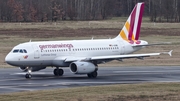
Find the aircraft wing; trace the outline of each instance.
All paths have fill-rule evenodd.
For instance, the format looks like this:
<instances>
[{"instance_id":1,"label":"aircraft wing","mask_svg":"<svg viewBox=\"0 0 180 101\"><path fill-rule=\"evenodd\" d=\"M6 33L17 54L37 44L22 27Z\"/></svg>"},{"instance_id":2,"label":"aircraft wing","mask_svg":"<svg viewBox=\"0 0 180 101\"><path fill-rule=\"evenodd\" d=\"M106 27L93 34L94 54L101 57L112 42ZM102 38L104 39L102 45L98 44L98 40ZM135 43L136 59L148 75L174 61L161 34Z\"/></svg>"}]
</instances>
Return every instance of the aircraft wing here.
<instances>
[{"instance_id":1,"label":"aircraft wing","mask_svg":"<svg viewBox=\"0 0 180 101\"><path fill-rule=\"evenodd\" d=\"M96 60L102 60L115 59L119 59L134 58L143 59L143 57L158 56L156 55L166 54L170 54L168 55L172 56L172 51L174 50L172 50L168 52L154 53L139 54L134 54L120 55L115 55L101 56L96 56L88 58L84 57L77 57L71 58L73 57L67 58L66 58L65 62L81 61L85 61Z\"/></svg>"},{"instance_id":2,"label":"aircraft wing","mask_svg":"<svg viewBox=\"0 0 180 101\"><path fill-rule=\"evenodd\" d=\"M86 60L90 60L90 58L82 57L69 57L67 58L63 61L68 62L79 61Z\"/></svg>"},{"instance_id":3,"label":"aircraft wing","mask_svg":"<svg viewBox=\"0 0 180 101\"><path fill-rule=\"evenodd\" d=\"M100 60L103 59L101 60L106 59L120 59L133 58L137 58L142 59L143 57L147 57L159 55L164 54L170 54L168 55L172 56L172 50L169 52L156 53L152 53L140 54L132 54L122 55L118 55L104 56L100 56L92 57L91 60Z\"/></svg>"}]
</instances>

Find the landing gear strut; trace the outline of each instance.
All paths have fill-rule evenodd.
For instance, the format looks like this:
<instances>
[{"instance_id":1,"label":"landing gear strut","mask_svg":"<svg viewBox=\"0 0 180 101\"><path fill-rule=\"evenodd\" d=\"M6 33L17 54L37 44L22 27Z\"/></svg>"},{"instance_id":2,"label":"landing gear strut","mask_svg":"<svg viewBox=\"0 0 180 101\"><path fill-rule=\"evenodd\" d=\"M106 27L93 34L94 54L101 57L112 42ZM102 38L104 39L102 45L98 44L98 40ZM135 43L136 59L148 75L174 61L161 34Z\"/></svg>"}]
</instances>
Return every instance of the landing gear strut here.
<instances>
[{"instance_id":1,"label":"landing gear strut","mask_svg":"<svg viewBox=\"0 0 180 101\"><path fill-rule=\"evenodd\" d=\"M64 73L63 69L59 69L59 68L58 66L55 70L54 68L54 75L57 76L62 76Z\"/></svg>"},{"instance_id":2,"label":"landing gear strut","mask_svg":"<svg viewBox=\"0 0 180 101\"><path fill-rule=\"evenodd\" d=\"M31 75L31 70L28 66L27 68L27 72L25 76L25 78L29 79L29 78L33 77Z\"/></svg>"}]
</instances>

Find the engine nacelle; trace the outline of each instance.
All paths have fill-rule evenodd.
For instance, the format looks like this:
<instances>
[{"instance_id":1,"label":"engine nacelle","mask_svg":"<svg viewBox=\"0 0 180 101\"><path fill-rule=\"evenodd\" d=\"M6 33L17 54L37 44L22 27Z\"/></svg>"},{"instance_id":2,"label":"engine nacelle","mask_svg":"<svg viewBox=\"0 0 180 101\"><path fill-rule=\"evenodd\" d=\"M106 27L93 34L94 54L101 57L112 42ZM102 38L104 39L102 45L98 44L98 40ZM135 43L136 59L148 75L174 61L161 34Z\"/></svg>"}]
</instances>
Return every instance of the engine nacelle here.
<instances>
[{"instance_id":1,"label":"engine nacelle","mask_svg":"<svg viewBox=\"0 0 180 101\"><path fill-rule=\"evenodd\" d=\"M96 67L93 63L89 62L72 62L69 67L70 67L70 71L75 74L87 74L95 71Z\"/></svg>"},{"instance_id":2,"label":"engine nacelle","mask_svg":"<svg viewBox=\"0 0 180 101\"><path fill-rule=\"evenodd\" d=\"M41 70L47 68L45 67L30 67L30 69L32 72ZM28 70L27 67L20 67L18 68L25 72L29 71Z\"/></svg>"}]
</instances>

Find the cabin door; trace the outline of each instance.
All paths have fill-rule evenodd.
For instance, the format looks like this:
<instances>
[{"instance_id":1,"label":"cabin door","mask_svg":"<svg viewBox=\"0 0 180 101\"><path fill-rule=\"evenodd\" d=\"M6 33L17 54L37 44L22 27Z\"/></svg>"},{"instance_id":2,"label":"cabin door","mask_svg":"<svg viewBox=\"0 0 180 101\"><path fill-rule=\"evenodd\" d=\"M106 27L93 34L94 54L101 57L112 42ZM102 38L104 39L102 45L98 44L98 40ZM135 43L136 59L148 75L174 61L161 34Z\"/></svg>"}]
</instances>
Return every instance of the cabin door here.
<instances>
[{"instance_id":1,"label":"cabin door","mask_svg":"<svg viewBox=\"0 0 180 101\"><path fill-rule=\"evenodd\" d=\"M33 45L34 53L34 59L39 59L40 57L40 51L37 45Z\"/></svg>"}]
</instances>

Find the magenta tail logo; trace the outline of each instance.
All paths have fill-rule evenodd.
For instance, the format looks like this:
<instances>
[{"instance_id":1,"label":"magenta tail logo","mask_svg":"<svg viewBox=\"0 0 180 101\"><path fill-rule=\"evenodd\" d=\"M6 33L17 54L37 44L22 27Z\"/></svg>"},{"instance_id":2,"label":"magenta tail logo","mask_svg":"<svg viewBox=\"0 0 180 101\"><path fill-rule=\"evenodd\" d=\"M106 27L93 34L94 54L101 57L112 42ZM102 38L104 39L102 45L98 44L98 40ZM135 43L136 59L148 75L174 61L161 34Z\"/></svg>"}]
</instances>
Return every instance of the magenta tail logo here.
<instances>
[{"instance_id":1,"label":"magenta tail logo","mask_svg":"<svg viewBox=\"0 0 180 101\"><path fill-rule=\"evenodd\" d=\"M140 44L140 41L137 40L139 40L140 30L142 21L142 17L144 9L144 3L138 3L134 8L129 17L120 33L120 36L125 40L132 44L137 43L135 44Z\"/></svg>"}]
</instances>

